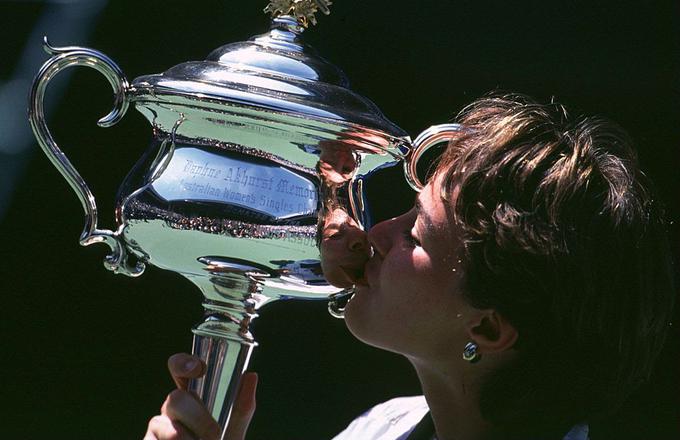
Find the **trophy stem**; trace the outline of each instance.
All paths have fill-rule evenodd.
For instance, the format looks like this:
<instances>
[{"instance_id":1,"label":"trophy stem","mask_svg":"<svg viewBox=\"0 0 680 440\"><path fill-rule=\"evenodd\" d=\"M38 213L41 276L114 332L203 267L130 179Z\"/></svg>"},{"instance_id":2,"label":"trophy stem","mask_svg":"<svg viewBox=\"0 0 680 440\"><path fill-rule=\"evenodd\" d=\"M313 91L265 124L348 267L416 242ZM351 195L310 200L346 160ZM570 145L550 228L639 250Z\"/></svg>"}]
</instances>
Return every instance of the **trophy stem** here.
<instances>
[{"instance_id":1,"label":"trophy stem","mask_svg":"<svg viewBox=\"0 0 680 440\"><path fill-rule=\"evenodd\" d=\"M219 318L214 315L209 315L205 322L193 330L194 334L192 353L202 359L207 364L207 371L203 377L192 380L189 385L189 390L195 393L204 403L222 429L222 438L224 438L234 402L239 388L241 376L247 368L252 350L257 344L252 340L241 340L228 336L221 336L211 331L205 331L200 328L206 323L211 328L220 324Z\"/></svg>"},{"instance_id":2,"label":"trophy stem","mask_svg":"<svg viewBox=\"0 0 680 440\"><path fill-rule=\"evenodd\" d=\"M204 296L203 306L205 310L204 320L192 329L194 335L192 353L202 359L208 368L203 377L190 381L188 389L199 397L222 429L221 439L225 439L226 431L234 402L238 393L241 378L248 365L252 351L257 344L249 330L250 322L257 317L256 310L268 300L261 295L261 285L253 279L251 272L245 272L246 267L217 257L203 257L198 260L206 265L206 270L212 275L207 277L186 276L199 287Z\"/></svg>"}]
</instances>

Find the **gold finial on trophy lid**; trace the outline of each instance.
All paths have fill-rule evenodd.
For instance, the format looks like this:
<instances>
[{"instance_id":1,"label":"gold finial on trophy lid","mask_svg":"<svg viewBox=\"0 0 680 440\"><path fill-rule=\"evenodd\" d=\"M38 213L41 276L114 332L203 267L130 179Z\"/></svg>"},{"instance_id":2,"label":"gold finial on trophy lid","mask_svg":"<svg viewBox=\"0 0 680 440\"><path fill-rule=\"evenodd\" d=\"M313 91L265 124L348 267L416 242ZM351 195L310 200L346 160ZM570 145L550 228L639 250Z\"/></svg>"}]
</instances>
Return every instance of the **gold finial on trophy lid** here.
<instances>
[{"instance_id":1,"label":"gold finial on trophy lid","mask_svg":"<svg viewBox=\"0 0 680 440\"><path fill-rule=\"evenodd\" d=\"M315 13L319 10L326 15L330 14L329 6L332 4L332 0L271 0L264 10L265 13L270 13L273 19L283 16L291 16L295 18L299 24L306 28L308 27L309 23L316 25Z\"/></svg>"}]
</instances>

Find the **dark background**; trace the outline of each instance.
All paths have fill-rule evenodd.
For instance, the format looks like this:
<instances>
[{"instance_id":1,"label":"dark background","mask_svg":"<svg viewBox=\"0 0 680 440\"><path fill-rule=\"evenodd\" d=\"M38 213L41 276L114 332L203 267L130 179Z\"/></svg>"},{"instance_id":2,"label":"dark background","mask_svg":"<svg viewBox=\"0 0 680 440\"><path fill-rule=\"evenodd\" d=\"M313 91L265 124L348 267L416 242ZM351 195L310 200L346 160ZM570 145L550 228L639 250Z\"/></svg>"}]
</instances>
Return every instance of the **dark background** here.
<instances>
[{"instance_id":1,"label":"dark background","mask_svg":"<svg viewBox=\"0 0 680 440\"><path fill-rule=\"evenodd\" d=\"M494 89L520 91L545 101L554 97L577 113L602 114L622 124L636 140L643 169L651 176L668 208L674 250L678 252L680 104L680 4L676 1L639 2L601 1L382 1L336 0L329 17L321 16L318 25L305 33L308 42L349 75L353 89L375 101L389 118L413 135L430 125L447 121L474 98ZM114 275L101 266L106 246L79 247L77 241L83 225L82 208L66 183L35 145L18 153L0 152L4 168L4 217L0 218L1 338L3 354L1 435L6 438L89 438L112 439L142 438L148 418L155 414L172 385L164 365L169 354L190 349L190 327L201 318L200 293L179 275L151 268L138 280ZM287 302L266 306L252 328L259 342L250 367L260 373L259 407L250 431L251 439L329 439L365 408L393 396L418 393L418 384L406 361L355 342L340 321L328 316L322 303ZM114 1L99 13L87 41L51 41L56 45L84 45L102 50L119 64L130 78L163 71L183 61L203 59L213 48L267 31L269 21L261 12L267 1ZM56 139L90 185L98 201L101 227L112 228L116 188L150 141L150 126L133 108L115 128L99 129L94 122L110 110L111 96L107 82L91 69L76 69L63 96L50 98L58 101L49 123ZM680 438L678 335L674 329L654 378L616 416L593 426L593 438ZM28 35L40 15L55 4L0 1L0 82L9 79L25 44L39 46L40 40L28 41Z\"/></svg>"}]
</instances>

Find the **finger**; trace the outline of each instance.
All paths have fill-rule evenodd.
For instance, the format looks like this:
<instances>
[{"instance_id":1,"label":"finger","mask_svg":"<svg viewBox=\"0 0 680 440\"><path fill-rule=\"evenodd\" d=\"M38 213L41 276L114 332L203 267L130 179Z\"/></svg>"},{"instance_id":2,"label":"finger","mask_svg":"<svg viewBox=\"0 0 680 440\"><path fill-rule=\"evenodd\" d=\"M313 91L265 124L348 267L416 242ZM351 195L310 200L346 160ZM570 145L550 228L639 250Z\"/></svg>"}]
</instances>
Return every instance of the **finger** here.
<instances>
[{"instance_id":1,"label":"finger","mask_svg":"<svg viewBox=\"0 0 680 440\"><path fill-rule=\"evenodd\" d=\"M251 372L246 372L242 377L238 395L237 396L231 414L226 437L231 440L241 440L245 439L246 433L255 411L256 407L256 391L258 380L258 374Z\"/></svg>"},{"instance_id":2,"label":"finger","mask_svg":"<svg viewBox=\"0 0 680 440\"><path fill-rule=\"evenodd\" d=\"M171 356L168 360L168 368L173 379L173 380L179 389L186 390L188 386L189 379L201 377L204 373L205 369L205 364L198 357L183 353L179 353Z\"/></svg>"},{"instance_id":3,"label":"finger","mask_svg":"<svg viewBox=\"0 0 680 440\"><path fill-rule=\"evenodd\" d=\"M194 436L189 433L187 429L183 427L180 423L174 422L166 416L160 415L152 418L149 423L147 431L143 440L197 440Z\"/></svg>"},{"instance_id":4,"label":"finger","mask_svg":"<svg viewBox=\"0 0 680 440\"><path fill-rule=\"evenodd\" d=\"M162 407L161 412L172 420L180 423L190 431L197 437L203 440L218 440L222 430L202 403L193 395L186 391L177 389L169 394Z\"/></svg>"}]
</instances>

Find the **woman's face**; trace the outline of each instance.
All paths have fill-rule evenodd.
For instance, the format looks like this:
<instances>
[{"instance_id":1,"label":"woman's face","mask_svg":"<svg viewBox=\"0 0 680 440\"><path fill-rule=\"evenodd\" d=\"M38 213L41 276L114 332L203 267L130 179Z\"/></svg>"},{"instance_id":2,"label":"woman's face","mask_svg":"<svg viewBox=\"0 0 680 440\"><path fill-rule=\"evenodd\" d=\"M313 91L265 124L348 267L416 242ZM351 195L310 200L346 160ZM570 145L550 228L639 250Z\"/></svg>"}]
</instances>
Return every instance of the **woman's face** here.
<instances>
[{"instance_id":1,"label":"woman's face","mask_svg":"<svg viewBox=\"0 0 680 440\"><path fill-rule=\"evenodd\" d=\"M416 358L438 358L450 356L460 357L460 353L467 339L463 324L465 316L473 310L463 298L460 290L461 270L461 240L452 220L440 196L440 179L434 179L419 194L415 207L405 214L374 226L367 235L374 252L365 267L365 278L357 283L355 295L345 309L345 318L348 328L359 339L368 344Z\"/></svg>"}]
</instances>

